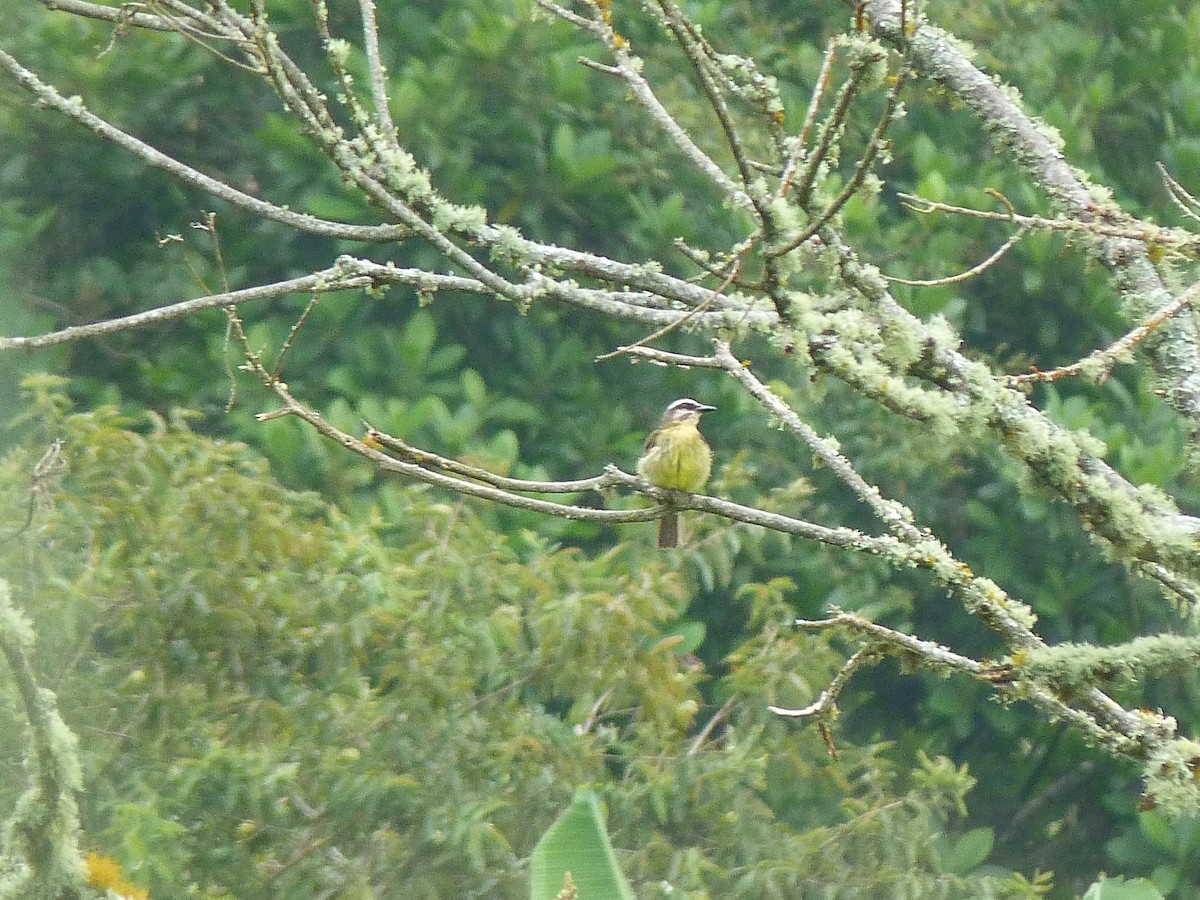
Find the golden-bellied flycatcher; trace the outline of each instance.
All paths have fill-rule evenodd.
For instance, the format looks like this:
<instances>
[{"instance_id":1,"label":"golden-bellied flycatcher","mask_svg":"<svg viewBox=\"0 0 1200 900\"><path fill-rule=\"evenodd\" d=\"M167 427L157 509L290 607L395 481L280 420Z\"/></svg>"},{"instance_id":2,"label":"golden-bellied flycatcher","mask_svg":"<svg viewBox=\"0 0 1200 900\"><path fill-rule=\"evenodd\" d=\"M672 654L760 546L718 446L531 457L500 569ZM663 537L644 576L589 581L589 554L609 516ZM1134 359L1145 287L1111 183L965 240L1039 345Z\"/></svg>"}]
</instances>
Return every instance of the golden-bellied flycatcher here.
<instances>
[{"instance_id":1,"label":"golden-bellied flycatcher","mask_svg":"<svg viewBox=\"0 0 1200 900\"><path fill-rule=\"evenodd\" d=\"M712 459L711 449L698 429L702 413L716 409L688 398L673 401L667 408L660 424L647 438L638 466L639 475L656 486L673 490L694 493L704 486L710 475ZM659 548L675 547L678 542L678 513L669 507L662 513L658 535Z\"/></svg>"}]
</instances>

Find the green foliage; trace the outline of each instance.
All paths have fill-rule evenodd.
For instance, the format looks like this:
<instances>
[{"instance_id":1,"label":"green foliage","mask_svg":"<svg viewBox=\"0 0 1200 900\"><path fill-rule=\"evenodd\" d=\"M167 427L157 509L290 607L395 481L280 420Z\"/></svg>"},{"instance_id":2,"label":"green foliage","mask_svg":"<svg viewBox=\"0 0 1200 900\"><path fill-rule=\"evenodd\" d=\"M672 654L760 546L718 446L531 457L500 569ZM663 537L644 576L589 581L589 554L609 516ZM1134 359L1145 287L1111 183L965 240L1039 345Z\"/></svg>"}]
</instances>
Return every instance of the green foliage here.
<instances>
[{"instance_id":1,"label":"green foliage","mask_svg":"<svg viewBox=\"0 0 1200 900\"><path fill-rule=\"evenodd\" d=\"M778 586L765 588L756 616L763 633L731 674L713 685L732 701L706 741L695 732L712 713L699 690L704 670L678 656L675 625L690 599L683 580L650 551L627 543L597 557L550 547L531 531L506 537L488 531L473 509L416 487L398 487L390 497L404 512L390 522L351 520L319 499L283 489L246 447L197 437L181 415L132 421L110 409L71 414L54 379L40 379L21 427L33 434L64 434L70 469L54 502L27 532L0 546L0 565L14 574L14 593L44 638L37 660L38 676L59 692L67 721L82 735L83 817L89 844L120 861L129 881L163 897L525 897L529 874L524 861L577 785L592 784L608 805L613 844L638 896L784 897L815 888L836 897L874 896L886 887L926 897L1038 896L1043 887L989 867L980 833L951 836L973 779L943 758L905 777L875 749L846 748L835 764L812 732L797 732L763 711L769 682L747 673L753 667L784 677L802 659L816 684L828 677L837 657L817 641L780 629ZM29 499L26 473L40 452L36 444L11 452L0 467L0 504L13 520ZM17 759L20 727L0 730L0 759ZM11 801L21 780L10 768L0 790ZM21 712L5 702L2 717L15 727Z\"/></svg>"},{"instance_id":2,"label":"green foliage","mask_svg":"<svg viewBox=\"0 0 1200 900\"><path fill-rule=\"evenodd\" d=\"M1192 900L1200 894L1194 886L1197 879L1197 861L1200 857L1200 823L1195 817L1169 818L1158 812L1150 811L1139 815L1138 828L1124 833L1111 842L1109 852L1115 862L1131 871L1144 871L1150 873L1150 881L1166 896Z\"/></svg>"}]
</instances>

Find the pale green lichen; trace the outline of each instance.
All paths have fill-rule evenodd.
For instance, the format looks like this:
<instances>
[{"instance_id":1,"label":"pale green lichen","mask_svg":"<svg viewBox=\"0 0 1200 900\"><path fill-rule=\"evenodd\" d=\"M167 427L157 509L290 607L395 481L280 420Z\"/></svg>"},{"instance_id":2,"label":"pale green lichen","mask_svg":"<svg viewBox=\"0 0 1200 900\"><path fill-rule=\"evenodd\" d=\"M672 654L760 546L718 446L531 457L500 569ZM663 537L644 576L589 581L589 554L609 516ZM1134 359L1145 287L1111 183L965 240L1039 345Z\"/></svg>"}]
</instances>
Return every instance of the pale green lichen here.
<instances>
[{"instance_id":1,"label":"pale green lichen","mask_svg":"<svg viewBox=\"0 0 1200 900\"><path fill-rule=\"evenodd\" d=\"M1095 686L1113 682L1129 682L1149 674L1160 675L1174 671L1191 672L1200 664L1200 638L1173 634L1161 634L1137 638L1123 644L1104 646L1070 643L1028 650L1020 666L1023 675L1047 682L1057 687Z\"/></svg>"},{"instance_id":2,"label":"pale green lichen","mask_svg":"<svg viewBox=\"0 0 1200 900\"><path fill-rule=\"evenodd\" d=\"M801 211L785 198L775 195L769 202L767 207L775 229L783 235L782 242L786 243L793 232L799 232L801 225Z\"/></svg>"},{"instance_id":3,"label":"pale green lichen","mask_svg":"<svg viewBox=\"0 0 1200 900\"><path fill-rule=\"evenodd\" d=\"M957 50L965 60L972 61L977 57L978 51L971 42L958 35L923 22L921 27L923 33L927 33L931 39Z\"/></svg>"},{"instance_id":4,"label":"pale green lichen","mask_svg":"<svg viewBox=\"0 0 1200 900\"><path fill-rule=\"evenodd\" d=\"M853 68L862 68L862 86L865 90L883 85L888 74L888 55L886 49L880 43L865 32L842 33L835 39L835 43L846 51L844 56L848 64Z\"/></svg>"},{"instance_id":5,"label":"pale green lichen","mask_svg":"<svg viewBox=\"0 0 1200 900\"><path fill-rule=\"evenodd\" d=\"M1004 81L997 75L992 75L992 81L1002 95L1016 106L1020 107L1023 103L1023 97L1020 90L1014 85Z\"/></svg>"},{"instance_id":6,"label":"pale green lichen","mask_svg":"<svg viewBox=\"0 0 1200 900\"><path fill-rule=\"evenodd\" d=\"M1083 475L1073 495L1074 499L1086 502L1097 511L1091 517L1093 524L1105 525L1104 531L1120 537L1122 544L1135 550L1143 545L1146 541L1155 539L1160 525L1156 517L1148 516L1142 504L1138 502L1136 495L1114 485L1102 475ZM1096 520L1096 513L1104 514L1102 520Z\"/></svg>"},{"instance_id":7,"label":"pale green lichen","mask_svg":"<svg viewBox=\"0 0 1200 900\"><path fill-rule=\"evenodd\" d=\"M948 318L939 313L933 315L926 321L923 338L938 346L952 350L956 349L961 343L961 338Z\"/></svg>"},{"instance_id":8,"label":"pale green lichen","mask_svg":"<svg viewBox=\"0 0 1200 900\"><path fill-rule=\"evenodd\" d=\"M527 244L520 232L513 226L501 224L493 227L491 244L489 250L490 255L493 260L515 266L527 265L530 261Z\"/></svg>"},{"instance_id":9,"label":"pale green lichen","mask_svg":"<svg viewBox=\"0 0 1200 900\"><path fill-rule=\"evenodd\" d=\"M934 429L934 434L944 437L957 432L957 402L952 394L929 390L896 375L892 368L866 352L862 346L840 341L823 349L820 354L821 362L840 378L886 406Z\"/></svg>"},{"instance_id":10,"label":"pale green lichen","mask_svg":"<svg viewBox=\"0 0 1200 900\"><path fill-rule=\"evenodd\" d=\"M1085 173L1073 169L1077 177L1086 187L1090 199L1099 208L1117 211L1121 208L1116 202L1112 190L1108 186L1091 181Z\"/></svg>"},{"instance_id":11,"label":"pale green lichen","mask_svg":"<svg viewBox=\"0 0 1200 900\"><path fill-rule=\"evenodd\" d=\"M1070 432L1076 442L1081 453L1102 460L1108 453L1107 444L1101 439L1087 430L1080 429Z\"/></svg>"},{"instance_id":12,"label":"pale green lichen","mask_svg":"<svg viewBox=\"0 0 1200 900\"><path fill-rule=\"evenodd\" d=\"M434 205L432 212L432 224L440 231L452 231L469 234L474 234L487 225L487 214L484 208L477 206L465 206L444 202L440 202Z\"/></svg>"},{"instance_id":13,"label":"pale green lichen","mask_svg":"<svg viewBox=\"0 0 1200 900\"><path fill-rule=\"evenodd\" d=\"M345 66L353 49L353 45L349 42L343 39L334 38L327 42L326 47L326 51L332 63L336 66L340 68Z\"/></svg>"},{"instance_id":14,"label":"pale green lichen","mask_svg":"<svg viewBox=\"0 0 1200 900\"><path fill-rule=\"evenodd\" d=\"M880 359L889 365L896 371L904 372L923 354L923 343L915 330L894 322L884 322L882 329L882 340L878 355Z\"/></svg>"},{"instance_id":15,"label":"pale green lichen","mask_svg":"<svg viewBox=\"0 0 1200 900\"><path fill-rule=\"evenodd\" d=\"M1049 420L1021 408L1019 415L1007 430L1006 435L1015 454L1035 468L1044 478L1061 490L1076 491L1080 470L1081 446L1073 435L1055 425ZM1020 402L1015 398L1007 398L1007 405Z\"/></svg>"},{"instance_id":16,"label":"pale green lichen","mask_svg":"<svg viewBox=\"0 0 1200 900\"><path fill-rule=\"evenodd\" d=\"M1200 742L1187 739L1177 739L1165 743L1151 754L1145 765L1144 774L1146 780L1145 795L1154 802L1155 809L1170 817L1193 816L1200 812Z\"/></svg>"},{"instance_id":17,"label":"pale green lichen","mask_svg":"<svg viewBox=\"0 0 1200 900\"><path fill-rule=\"evenodd\" d=\"M1015 600L1010 597L1002 605L1009 618L1032 632L1035 627L1039 618L1032 607L1021 601Z\"/></svg>"},{"instance_id":18,"label":"pale green lichen","mask_svg":"<svg viewBox=\"0 0 1200 900\"><path fill-rule=\"evenodd\" d=\"M1065 150L1066 144L1065 140L1060 131L1054 126L1039 117L1030 116L1029 119L1033 126L1041 136L1045 138L1057 151L1061 152Z\"/></svg>"},{"instance_id":19,"label":"pale green lichen","mask_svg":"<svg viewBox=\"0 0 1200 900\"><path fill-rule=\"evenodd\" d=\"M11 596L7 582L0 578L0 631L7 640L11 640L20 652L28 652L32 649L35 638L34 628L28 617L11 603Z\"/></svg>"},{"instance_id":20,"label":"pale green lichen","mask_svg":"<svg viewBox=\"0 0 1200 900\"><path fill-rule=\"evenodd\" d=\"M379 164L384 170L388 187L405 197L411 202L427 201L434 196L430 175L418 165L414 157L407 151L401 148L390 147L385 144L378 149Z\"/></svg>"},{"instance_id":21,"label":"pale green lichen","mask_svg":"<svg viewBox=\"0 0 1200 900\"><path fill-rule=\"evenodd\" d=\"M78 843L80 827L76 795L82 788L82 773L78 757L76 738L59 716L54 692L33 685L27 655L32 650L34 635L27 618L11 602L7 583L0 579L0 638L5 644L5 657L13 664L13 676L21 685L30 727L30 748L26 764L31 786L17 802L4 825L3 852L0 856L0 900L16 900L34 896L83 896L85 871Z\"/></svg>"},{"instance_id":22,"label":"pale green lichen","mask_svg":"<svg viewBox=\"0 0 1200 900\"><path fill-rule=\"evenodd\" d=\"M869 172L862 178L859 190L859 194L866 198L878 197L883 191L885 183L879 176L872 172ZM890 162L890 154L886 149L878 155L878 164L883 165Z\"/></svg>"}]
</instances>

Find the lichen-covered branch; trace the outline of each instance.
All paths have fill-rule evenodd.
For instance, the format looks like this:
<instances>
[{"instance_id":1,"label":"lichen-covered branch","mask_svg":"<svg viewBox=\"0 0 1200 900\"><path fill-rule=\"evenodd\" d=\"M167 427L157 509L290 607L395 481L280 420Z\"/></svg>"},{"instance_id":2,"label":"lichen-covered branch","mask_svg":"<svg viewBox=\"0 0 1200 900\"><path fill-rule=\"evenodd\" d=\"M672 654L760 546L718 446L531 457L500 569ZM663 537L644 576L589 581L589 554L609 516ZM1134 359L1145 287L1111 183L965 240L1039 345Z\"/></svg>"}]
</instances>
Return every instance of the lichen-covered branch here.
<instances>
[{"instance_id":1,"label":"lichen-covered branch","mask_svg":"<svg viewBox=\"0 0 1200 900\"><path fill-rule=\"evenodd\" d=\"M1106 189L1087 180L1080 171L1068 163L1054 137L1022 109L1011 88L1003 87L972 63L949 34L926 20L903 30L900 0L869 0L861 6L875 33L894 47L902 48L916 74L942 85L976 114L998 152L1018 162L1069 216L1085 222L1124 218ZM1176 317L1147 343L1151 360L1160 376L1169 401L1200 431L1200 336L1194 316L1188 313ZM1171 295L1141 242L1123 237L1097 236L1094 245L1097 254L1112 273L1130 321L1138 322L1150 317L1171 302Z\"/></svg>"},{"instance_id":2,"label":"lichen-covered branch","mask_svg":"<svg viewBox=\"0 0 1200 900\"><path fill-rule=\"evenodd\" d=\"M77 797L83 786L75 736L59 716L55 694L37 684L30 658L35 637L29 620L13 605L8 583L0 579L0 649L17 690L29 727L29 749L26 765L31 784L6 817L0 867L0 900L23 900L34 896L53 900L78 900L93 893L85 888L83 860L78 841L80 830Z\"/></svg>"}]
</instances>

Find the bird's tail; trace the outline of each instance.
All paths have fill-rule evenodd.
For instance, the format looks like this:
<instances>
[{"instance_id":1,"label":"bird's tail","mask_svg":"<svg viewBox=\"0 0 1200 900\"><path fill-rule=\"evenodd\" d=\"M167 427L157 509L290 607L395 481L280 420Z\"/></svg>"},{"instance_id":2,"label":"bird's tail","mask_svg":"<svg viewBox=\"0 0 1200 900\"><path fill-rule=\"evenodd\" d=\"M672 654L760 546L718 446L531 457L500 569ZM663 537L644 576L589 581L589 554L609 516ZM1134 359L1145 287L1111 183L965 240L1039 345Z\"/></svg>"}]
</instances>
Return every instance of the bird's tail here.
<instances>
[{"instance_id":1,"label":"bird's tail","mask_svg":"<svg viewBox=\"0 0 1200 900\"><path fill-rule=\"evenodd\" d=\"M679 535L678 513L673 510L667 510L661 515L658 532L658 548L671 548L677 546Z\"/></svg>"}]
</instances>

